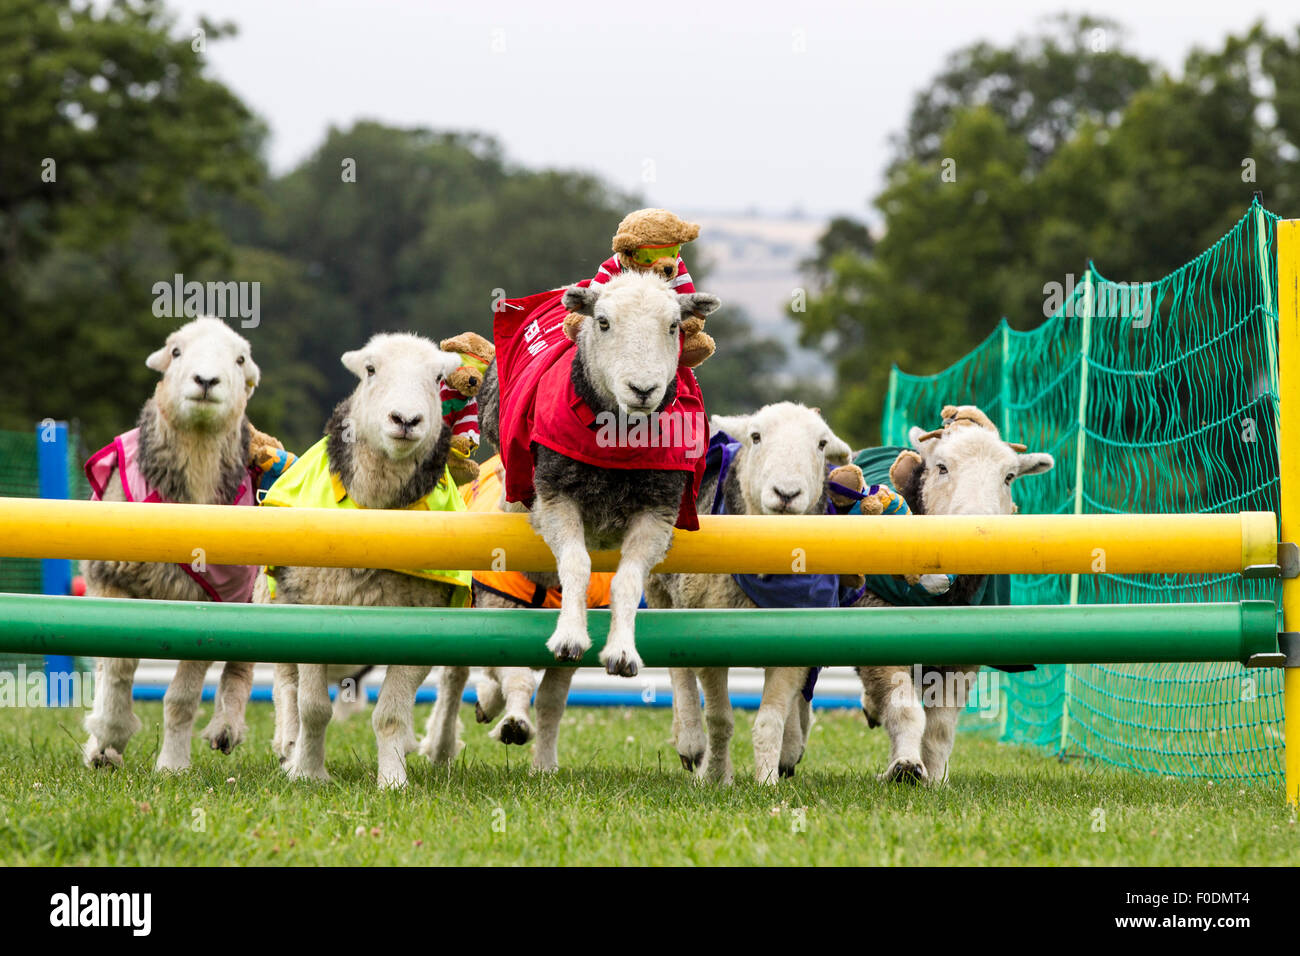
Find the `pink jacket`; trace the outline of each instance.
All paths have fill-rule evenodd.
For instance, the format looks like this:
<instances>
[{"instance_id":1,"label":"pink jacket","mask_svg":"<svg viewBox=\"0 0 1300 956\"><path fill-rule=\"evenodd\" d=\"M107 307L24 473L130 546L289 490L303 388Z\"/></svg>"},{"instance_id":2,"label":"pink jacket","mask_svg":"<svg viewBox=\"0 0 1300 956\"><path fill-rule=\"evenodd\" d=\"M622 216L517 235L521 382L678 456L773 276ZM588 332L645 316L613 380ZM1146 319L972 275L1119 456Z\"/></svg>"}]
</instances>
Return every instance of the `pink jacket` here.
<instances>
[{"instance_id":1,"label":"pink jacket","mask_svg":"<svg viewBox=\"0 0 1300 956\"><path fill-rule=\"evenodd\" d=\"M85 464L84 471L92 489L92 500L101 501L115 470L118 475L126 502L165 503L158 491L149 486L138 465L139 428L135 428L117 437L112 442L92 455ZM198 583L213 601L246 603L250 601L255 578L259 570L257 566L223 565L207 565L206 570L196 571L191 564L177 563L179 567ZM257 472L250 467L231 504L235 506L254 506L256 502Z\"/></svg>"}]
</instances>

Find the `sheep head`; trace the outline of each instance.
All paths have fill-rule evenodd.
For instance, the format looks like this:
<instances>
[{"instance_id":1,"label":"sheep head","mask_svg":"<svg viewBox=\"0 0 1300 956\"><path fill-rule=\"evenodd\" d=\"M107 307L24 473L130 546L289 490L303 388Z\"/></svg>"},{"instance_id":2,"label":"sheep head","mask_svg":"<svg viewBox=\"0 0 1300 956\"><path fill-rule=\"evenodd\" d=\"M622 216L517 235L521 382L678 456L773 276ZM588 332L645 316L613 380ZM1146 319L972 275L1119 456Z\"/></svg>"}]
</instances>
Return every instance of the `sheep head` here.
<instances>
[{"instance_id":1,"label":"sheep head","mask_svg":"<svg viewBox=\"0 0 1300 956\"><path fill-rule=\"evenodd\" d=\"M223 431L242 419L249 399L260 380L260 371L252 359L249 342L218 319L200 316L170 333L162 347L147 357L145 365L163 375L155 390L155 400L163 416L173 427L203 431Z\"/></svg>"},{"instance_id":2,"label":"sheep head","mask_svg":"<svg viewBox=\"0 0 1300 956\"><path fill-rule=\"evenodd\" d=\"M443 420L440 392L442 381L461 364L457 354L443 351L433 342L412 333L376 334L362 348L343 353L341 363L361 380L348 400L348 414L352 421L355 440L369 446L395 461L424 456L441 437Z\"/></svg>"},{"instance_id":3,"label":"sheep head","mask_svg":"<svg viewBox=\"0 0 1300 956\"><path fill-rule=\"evenodd\" d=\"M945 415L946 427L930 432L914 427L908 433L914 451L901 454L891 468L891 482L901 490L920 480L922 505L926 514L1013 514L1012 484L1020 477L1044 473L1054 467L1054 458L1048 453L1026 453L1025 446L1003 441L994 425L975 406L962 406L963 415Z\"/></svg>"},{"instance_id":4,"label":"sheep head","mask_svg":"<svg viewBox=\"0 0 1300 956\"><path fill-rule=\"evenodd\" d=\"M747 514L820 514L827 464L842 444L816 410L789 401L766 405L750 416L713 416L711 424L739 441L744 449L737 459L738 477Z\"/></svg>"},{"instance_id":5,"label":"sheep head","mask_svg":"<svg viewBox=\"0 0 1300 956\"><path fill-rule=\"evenodd\" d=\"M678 369L682 320L691 315L707 315L720 307L717 297L700 293L676 295L665 280L650 273L622 273L603 285L594 283L589 287L572 286L565 291L563 302L569 312L585 317L576 332L578 358L599 399L627 415L645 415L657 410L669 397Z\"/></svg>"}]
</instances>

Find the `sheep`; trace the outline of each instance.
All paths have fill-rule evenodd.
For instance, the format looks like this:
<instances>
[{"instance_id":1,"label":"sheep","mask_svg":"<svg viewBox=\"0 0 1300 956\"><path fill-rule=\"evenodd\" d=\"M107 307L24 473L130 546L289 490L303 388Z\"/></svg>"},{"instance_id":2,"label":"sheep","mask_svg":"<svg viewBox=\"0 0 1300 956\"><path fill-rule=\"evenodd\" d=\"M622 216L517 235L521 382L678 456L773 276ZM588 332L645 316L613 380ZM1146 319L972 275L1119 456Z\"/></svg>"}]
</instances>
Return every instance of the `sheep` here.
<instances>
[{"instance_id":1,"label":"sheep","mask_svg":"<svg viewBox=\"0 0 1300 956\"><path fill-rule=\"evenodd\" d=\"M712 417L712 425L738 440L740 445L725 475L720 493L728 514L803 515L826 513L826 464L846 462L849 447L836 437L816 409L781 401L742 418ZM672 668L674 744L686 769L696 769L699 780L730 785L733 773L729 746L734 724L727 683L728 668ZM769 785L792 774L806 747L811 724L810 703L801 694L810 673L807 667L767 667L753 734L756 780ZM728 574L664 574L651 576L646 598L651 608L758 608L735 576ZM702 483L698 501L700 510L710 510L718 493L718 471L711 466ZM696 677L703 686L706 734L701 724Z\"/></svg>"},{"instance_id":2,"label":"sheep","mask_svg":"<svg viewBox=\"0 0 1300 956\"><path fill-rule=\"evenodd\" d=\"M890 469L891 481L915 514L948 515L1013 514L1012 485L1017 478L1045 473L1055 465L1050 453L1025 453L1025 446L1003 442L996 427L975 406L947 407L943 410L944 428L927 433L914 426L908 433L913 450L903 452ZM881 780L939 784L946 781L957 721L978 670L965 667L926 667L923 683L928 684L938 676L944 689L942 702L937 705L921 704L909 666L865 666L856 668L863 686L862 706L870 727L883 724L890 738L890 758ZM958 575L938 602L951 605L966 604L985 581L984 576ZM856 607L889 607L888 602L868 589L855 603Z\"/></svg>"},{"instance_id":3,"label":"sheep","mask_svg":"<svg viewBox=\"0 0 1300 956\"><path fill-rule=\"evenodd\" d=\"M99 499L108 501L145 500L205 504L254 504L255 478L247 468L251 428L244 411L261 377L247 341L216 318L200 317L178 328L145 363L163 376L140 412L137 429L121 436L87 462L87 473ZM89 596L197 601L216 599L247 601L256 568L205 566L199 554L192 565L106 561L86 561L84 572ZM96 663L95 701L83 724L89 735L82 752L89 767L121 767L126 744L141 725L132 708L132 685L139 659L100 658ZM161 771L182 771L190 766L191 734L209 662L180 661L164 696L164 738L155 766ZM252 663L227 662L222 672L212 718L202 735L213 748L228 754L242 740L252 676Z\"/></svg>"},{"instance_id":4,"label":"sheep","mask_svg":"<svg viewBox=\"0 0 1300 956\"><path fill-rule=\"evenodd\" d=\"M610 674L634 677L642 665L633 639L635 614L650 569L662 560L671 544L674 525L693 503L692 482L704 448L691 460L692 448L681 427L660 446L630 440L636 429L676 416L687 432L695 426L690 416L703 414L693 373L680 365L680 326L686 317L707 315L719 307L719 299L703 293L675 294L665 280L650 273L623 273L603 285L569 286L562 295L562 307L580 318L571 351L559 347L559 321L544 329L537 318L520 333L551 373L564 373L540 381L564 390L563 394L521 396L534 410L526 440L532 456L530 521L554 554L563 598L557 624L546 645L560 662L579 662L591 645L586 622L586 600L591 564L588 549L619 549L622 553L611 583L611 621L608 639L598 658ZM567 420L555 421L578 406L597 421L618 422L617 436L585 460L553 448ZM521 400L511 381L498 380L501 406ZM523 467L508 438L503 450L507 470ZM637 461L664 463L671 460L675 468L638 465ZM556 430L542 436L537 430L549 421ZM497 367L502 367L502 337L499 329Z\"/></svg>"},{"instance_id":5,"label":"sheep","mask_svg":"<svg viewBox=\"0 0 1300 956\"><path fill-rule=\"evenodd\" d=\"M451 432L444 427L439 398L440 383L459 365L458 357L416 334L376 334L362 348L342 354L342 364L360 380L353 392L336 407L326 427L326 436L278 479L263 503L272 506L351 506L374 509L450 508L461 501L447 471ZM410 572L397 569L280 567L269 569L275 594L260 588L255 600L286 604L427 607L455 606L467 598L468 575L463 572ZM316 663L277 666L275 697L278 708L276 749L291 779L329 780L325 764L325 737L332 714L328 682L356 674L361 665L330 668ZM378 747L378 784L398 789L407 783L405 755L417 747L412 723L415 695L431 666L388 666L371 719ZM454 724L441 735L455 739Z\"/></svg>"}]
</instances>

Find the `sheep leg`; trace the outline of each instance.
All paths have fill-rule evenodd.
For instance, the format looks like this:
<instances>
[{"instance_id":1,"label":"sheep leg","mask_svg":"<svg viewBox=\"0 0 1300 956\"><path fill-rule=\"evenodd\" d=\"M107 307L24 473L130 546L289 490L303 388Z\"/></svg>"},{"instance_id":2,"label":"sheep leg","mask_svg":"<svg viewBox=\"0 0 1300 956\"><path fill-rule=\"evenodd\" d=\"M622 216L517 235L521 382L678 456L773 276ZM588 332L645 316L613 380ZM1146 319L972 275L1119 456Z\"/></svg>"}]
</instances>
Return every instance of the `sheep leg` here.
<instances>
[{"instance_id":1,"label":"sheep leg","mask_svg":"<svg viewBox=\"0 0 1300 956\"><path fill-rule=\"evenodd\" d=\"M194 722L202 694L204 678L211 662L188 661L178 661L177 669L164 695L164 733L162 746L156 764L156 769L163 771L182 771L189 768L191 757L191 740Z\"/></svg>"},{"instance_id":2,"label":"sheep leg","mask_svg":"<svg viewBox=\"0 0 1300 956\"><path fill-rule=\"evenodd\" d=\"M931 785L939 785L947 781L949 760L955 742L955 729L961 713L965 707L970 687L977 675L976 671L945 671L944 699L942 705L927 707L925 712L926 718L921 747L923 760Z\"/></svg>"},{"instance_id":3,"label":"sheep leg","mask_svg":"<svg viewBox=\"0 0 1300 956\"><path fill-rule=\"evenodd\" d=\"M333 721L344 721L355 715L364 711L366 703L366 694L363 683L365 675L371 668L365 667L340 679L333 707Z\"/></svg>"},{"instance_id":4,"label":"sheep leg","mask_svg":"<svg viewBox=\"0 0 1300 956\"><path fill-rule=\"evenodd\" d=\"M610 609L610 627L608 639L599 656L608 673L626 677L636 676L642 664L635 647L634 625L636 612L651 569L662 561L672 542L672 519L652 511L644 511L632 517L622 540L619 564L611 582ZM584 592L578 592L577 599L583 600ZM565 599L569 596L566 584Z\"/></svg>"},{"instance_id":5,"label":"sheep leg","mask_svg":"<svg viewBox=\"0 0 1300 956\"><path fill-rule=\"evenodd\" d=\"M505 715L489 733L491 738L505 744L526 744L534 737L534 727L528 716L536 683L532 671L527 668L501 668L500 673L505 702Z\"/></svg>"},{"instance_id":6,"label":"sheep leg","mask_svg":"<svg viewBox=\"0 0 1300 956\"><path fill-rule=\"evenodd\" d=\"M586 618L586 594L590 579L591 565L585 542L585 533L579 506L571 499L560 497L545 499L539 498L532 513L534 525L555 556L562 593L561 608L555 629L546 646L559 661L580 661L591 645Z\"/></svg>"},{"instance_id":7,"label":"sheep leg","mask_svg":"<svg viewBox=\"0 0 1300 956\"><path fill-rule=\"evenodd\" d=\"M864 688L864 696L870 698L872 710L890 737L890 760L886 769L878 778L883 781L916 783L927 781L928 775L920 749L927 717L917 694L910 667L862 667L859 672Z\"/></svg>"},{"instance_id":8,"label":"sheep leg","mask_svg":"<svg viewBox=\"0 0 1300 956\"><path fill-rule=\"evenodd\" d=\"M703 690L705 718L708 734L704 756L696 772L698 779L704 782L729 785L733 782L734 774L730 750L730 744L734 729L734 715L729 696L727 668L702 668L695 671Z\"/></svg>"},{"instance_id":9,"label":"sheep leg","mask_svg":"<svg viewBox=\"0 0 1300 956\"><path fill-rule=\"evenodd\" d=\"M670 668L669 672L672 685L672 739L683 766L688 772L692 772L703 762L707 741L701 718L700 694L695 672L687 668Z\"/></svg>"},{"instance_id":10,"label":"sheep leg","mask_svg":"<svg viewBox=\"0 0 1300 956\"><path fill-rule=\"evenodd\" d=\"M458 715L464 689L468 679L469 671L467 667L444 666L440 676L436 702L426 725L425 736L418 749L435 764L448 763L454 759L464 747L463 741L459 739L459 724Z\"/></svg>"},{"instance_id":11,"label":"sheep leg","mask_svg":"<svg viewBox=\"0 0 1300 956\"><path fill-rule=\"evenodd\" d=\"M282 766L292 757L299 727L298 696L298 665L292 664L276 663L274 671L272 696L275 715L275 730L273 740L273 751Z\"/></svg>"},{"instance_id":12,"label":"sheep leg","mask_svg":"<svg viewBox=\"0 0 1300 956\"><path fill-rule=\"evenodd\" d=\"M129 740L142 724L132 709L132 694L134 675L139 663L139 659L98 658L96 662L93 705L91 713L84 719L84 726L89 736L83 748L83 757L86 767L122 767L123 753Z\"/></svg>"},{"instance_id":13,"label":"sheep leg","mask_svg":"<svg viewBox=\"0 0 1300 956\"><path fill-rule=\"evenodd\" d=\"M406 755L414 738L413 722L416 692L432 668L428 665L394 665L387 668L372 717L378 752L378 783L381 788L404 788L407 782ZM463 671L467 677L467 668L456 668Z\"/></svg>"},{"instance_id":14,"label":"sheep leg","mask_svg":"<svg viewBox=\"0 0 1300 956\"><path fill-rule=\"evenodd\" d=\"M781 777L794 777L796 764L803 758L811 725L810 702L804 699L802 692L795 694L789 705L782 742L779 766Z\"/></svg>"},{"instance_id":15,"label":"sheep leg","mask_svg":"<svg viewBox=\"0 0 1300 956\"><path fill-rule=\"evenodd\" d=\"M204 739L208 740L212 749L228 754L242 741L246 728L245 717L253 680L253 663L226 662L222 671L215 699L213 717L200 735Z\"/></svg>"},{"instance_id":16,"label":"sheep leg","mask_svg":"<svg viewBox=\"0 0 1300 956\"><path fill-rule=\"evenodd\" d=\"M476 686L476 693L475 718L478 723L489 723L499 715L505 707L506 702L496 668L486 668Z\"/></svg>"},{"instance_id":17,"label":"sheep leg","mask_svg":"<svg viewBox=\"0 0 1300 956\"><path fill-rule=\"evenodd\" d=\"M287 769L289 776L294 779L330 780L324 762L326 731L332 715L332 705L329 698L327 666L318 664L298 664L297 701L299 724L297 739Z\"/></svg>"},{"instance_id":18,"label":"sheep leg","mask_svg":"<svg viewBox=\"0 0 1300 956\"><path fill-rule=\"evenodd\" d=\"M782 668L765 668L765 679L759 710L754 723L753 742L755 761L755 778L761 784L775 784L783 774L781 762L782 748L786 733L787 718L795 697L802 687L807 675L807 668Z\"/></svg>"},{"instance_id":19,"label":"sheep leg","mask_svg":"<svg viewBox=\"0 0 1300 956\"><path fill-rule=\"evenodd\" d=\"M558 736L560 723L566 707L569 688L576 672L576 668L548 668L544 672L536 693L537 735L534 750L532 768L534 772L552 772L558 769Z\"/></svg>"}]
</instances>

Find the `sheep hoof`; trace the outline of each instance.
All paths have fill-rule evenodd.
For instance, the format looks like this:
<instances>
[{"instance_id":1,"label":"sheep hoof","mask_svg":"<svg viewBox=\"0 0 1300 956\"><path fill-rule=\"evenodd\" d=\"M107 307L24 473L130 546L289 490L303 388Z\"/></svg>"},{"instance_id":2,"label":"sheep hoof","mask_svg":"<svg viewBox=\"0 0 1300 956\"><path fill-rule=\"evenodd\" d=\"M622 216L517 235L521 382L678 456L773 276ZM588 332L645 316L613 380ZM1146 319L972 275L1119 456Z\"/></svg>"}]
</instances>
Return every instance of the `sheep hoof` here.
<instances>
[{"instance_id":1,"label":"sheep hoof","mask_svg":"<svg viewBox=\"0 0 1300 956\"><path fill-rule=\"evenodd\" d=\"M110 747L96 748L87 748L85 762L87 767L98 769L104 768L113 769L120 769L124 763L123 755L117 749Z\"/></svg>"},{"instance_id":2,"label":"sheep hoof","mask_svg":"<svg viewBox=\"0 0 1300 956\"><path fill-rule=\"evenodd\" d=\"M529 742L533 736L533 728L527 720L512 716L508 716L503 718L489 734L490 737L506 745L523 745Z\"/></svg>"},{"instance_id":3,"label":"sheep hoof","mask_svg":"<svg viewBox=\"0 0 1300 956\"><path fill-rule=\"evenodd\" d=\"M613 654L602 659L607 673L611 675L629 678L637 675L641 662L635 652L624 651L617 654Z\"/></svg>"},{"instance_id":4,"label":"sheep hoof","mask_svg":"<svg viewBox=\"0 0 1300 956\"><path fill-rule=\"evenodd\" d=\"M898 759L891 763L884 773L877 778L884 782L916 784L928 782L928 774L923 764L919 761Z\"/></svg>"},{"instance_id":5,"label":"sheep hoof","mask_svg":"<svg viewBox=\"0 0 1300 956\"><path fill-rule=\"evenodd\" d=\"M795 765L791 764L792 765L778 765L778 775L782 778L794 778L796 770Z\"/></svg>"},{"instance_id":6,"label":"sheep hoof","mask_svg":"<svg viewBox=\"0 0 1300 956\"><path fill-rule=\"evenodd\" d=\"M237 743L230 731L226 729L210 738L210 747L214 750L220 750L223 754L228 755L232 752Z\"/></svg>"},{"instance_id":7,"label":"sheep hoof","mask_svg":"<svg viewBox=\"0 0 1300 956\"><path fill-rule=\"evenodd\" d=\"M491 719L484 710L481 703L476 702L475 709L475 716L476 722L483 724L489 723Z\"/></svg>"},{"instance_id":8,"label":"sheep hoof","mask_svg":"<svg viewBox=\"0 0 1300 956\"><path fill-rule=\"evenodd\" d=\"M679 753L679 757L684 769L689 772L693 772L702 764L704 757L703 752L695 754L689 754Z\"/></svg>"},{"instance_id":9,"label":"sheep hoof","mask_svg":"<svg viewBox=\"0 0 1300 956\"><path fill-rule=\"evenodd\" d=\"M555 652L555 657L558 662L581 662L586 650L574 642L569 644L562 644Z\"/></svg>"}]
</instances>

